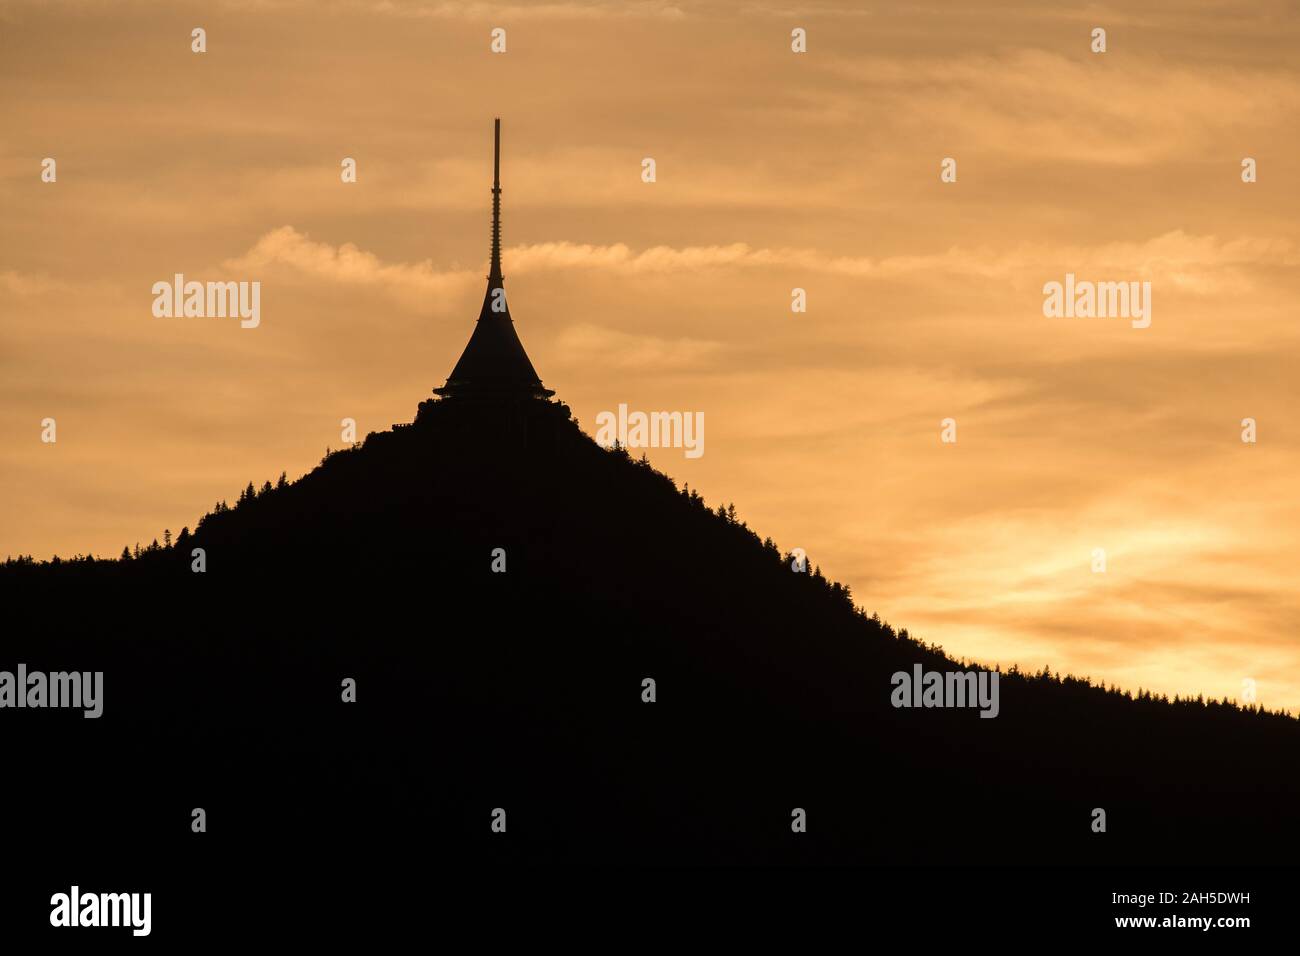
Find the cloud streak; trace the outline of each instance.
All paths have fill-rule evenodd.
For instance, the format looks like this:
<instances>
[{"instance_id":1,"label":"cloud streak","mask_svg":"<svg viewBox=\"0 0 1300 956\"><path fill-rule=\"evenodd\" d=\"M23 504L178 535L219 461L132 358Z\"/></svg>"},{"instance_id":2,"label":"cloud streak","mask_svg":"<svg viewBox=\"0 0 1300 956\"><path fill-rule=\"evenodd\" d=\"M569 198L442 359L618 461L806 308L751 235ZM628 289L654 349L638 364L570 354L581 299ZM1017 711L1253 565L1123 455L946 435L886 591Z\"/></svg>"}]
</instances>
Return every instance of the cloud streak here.
<instances>
[{"instance_id":1,"label":"cloud streak","mask_svg":"<svg viewBox=\"0 0 1300 956\"><path fill-rule=\"evenodd\" d=\"M625 243L599 245L557 241L508 247L503 254L512 275L572 271L604 272L627 278L712 272L729 269L778 269L870 279L951 276L1036 283L1038 274L1050 280L1064 271L1105 270L1109 276L1167 280L1174 286L1195 293L1239 290L1248 271L1300 266L1300 251L1287 239L1242 237L1224 241L1212 236L1195 236L1176 230L1140 242L1124 241L1089 247L1071 245L1055 247L1022 243L1003 250L956 247L932 254L882 257L834 256L811 248L754 248L743 242L720 245L675 247L660 245L637 251ZM418 263L388 263L348 242L337 246L313 240L288 224L266 233L243 255L225 262L227 269L252 272L280 265L317 279L357 285L381 285L433 295L459 291L479 276L477 270L438 270L429 259Z\"/></svg>"}]
</instances>

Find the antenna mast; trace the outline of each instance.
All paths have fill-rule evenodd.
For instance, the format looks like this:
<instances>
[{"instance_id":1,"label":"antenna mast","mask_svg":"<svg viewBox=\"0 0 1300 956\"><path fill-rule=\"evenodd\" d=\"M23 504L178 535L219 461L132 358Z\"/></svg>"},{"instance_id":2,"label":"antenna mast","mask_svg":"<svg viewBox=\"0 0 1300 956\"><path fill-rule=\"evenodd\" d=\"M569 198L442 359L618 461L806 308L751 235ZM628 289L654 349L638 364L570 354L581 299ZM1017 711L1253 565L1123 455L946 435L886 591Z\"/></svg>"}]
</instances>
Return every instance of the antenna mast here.
<instances>
[{"instance_id":1,"label":"antenna mast","mask_svg":"<svg viewBox=\"0 0 1300 956\"><path fill-rule=\"evenodd\" d=\"M498 117L495 121L494 136L494 160L493 211L491 265L489 279L499 284L502 279L500 238L501 234L500 211L500 195L501 191L499 176L500 150L500 120Z\"/></svg>"}]
</instances>

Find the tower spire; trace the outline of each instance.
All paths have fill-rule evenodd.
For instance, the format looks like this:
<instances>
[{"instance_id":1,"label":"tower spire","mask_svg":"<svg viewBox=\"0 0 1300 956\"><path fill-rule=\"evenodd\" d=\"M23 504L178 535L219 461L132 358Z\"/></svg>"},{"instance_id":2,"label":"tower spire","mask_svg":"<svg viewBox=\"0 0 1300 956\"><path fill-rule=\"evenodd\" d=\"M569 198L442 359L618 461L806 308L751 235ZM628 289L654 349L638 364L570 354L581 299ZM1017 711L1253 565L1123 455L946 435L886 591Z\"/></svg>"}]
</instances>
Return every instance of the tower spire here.
<instances>
[{"instance_id":1,"label":"tower spire","mask_svg":"<svg viewBox=\"0 0 1300 956\"><path fill-rule=\"evenodd\" d=\"M494 178L492 191L493 195L493 215L491 261L489 279L492 285L500 285L503 278L501 270L501 251L500 242L501 234L500 211L500 119L496 117L494 125Z\"/></svg>"},{"instance_id":2,"label":"tower spire","mask_svg":"<svg viewBox=\"0 0 1300 956\"><path fill-rule=\"evenodd\" d=\"M493 214L490 275L478 321L467 345L444 386L432 390L445 399L505 400L550 398L555 392L543 386L517 335L506 299L501 268L500 179L500 118L494 124Z\"/></svg>"}]
</instances>

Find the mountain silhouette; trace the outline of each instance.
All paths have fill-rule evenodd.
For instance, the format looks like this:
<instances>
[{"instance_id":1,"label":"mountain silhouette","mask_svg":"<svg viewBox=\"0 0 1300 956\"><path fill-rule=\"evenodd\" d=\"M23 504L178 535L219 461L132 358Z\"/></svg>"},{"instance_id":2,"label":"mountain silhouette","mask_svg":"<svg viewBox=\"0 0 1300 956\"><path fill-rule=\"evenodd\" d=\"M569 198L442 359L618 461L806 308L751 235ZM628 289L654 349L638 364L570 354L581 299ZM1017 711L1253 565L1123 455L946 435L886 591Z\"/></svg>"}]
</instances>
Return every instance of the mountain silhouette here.
<instances>
[{"instance_id":1,"label":"mountain silhouette","mask_svg":"<svg viewBox=\"0 0 1300 956\"><path fill-rule=\"evenodd\" d=\"M441 860L555 862L1139 862L1287 860L1294 847L1296 720L1232 705L1138 699L1077 680L1006 672L995 720L970 709L892 707L892 673L965 668L856 608L848 589L805 571L737 519L621 449L600 448L556 401L426 402L412 425L370 435L294 482L247 489L238 504L208 513L185 538L125 560L11 561L0 572L10 611L9 657L34 669L104 670L104 717L21 711L7 750L33 783L20 810L34 839L57 842L69 819L102 818L92 837L66 835L69 846L122 839L146 856L186 845L191 808L203 807L224 851L275 843L432 846ZM91 811L83 805L85 780L103 779ZM1091 832L1093 809L1106 809L1107 832ZM506 833L491 832L492 812L506 810ZM806 812L807 832L791 831L794 809ZM355 680L356 702L342 702L343 680ZM206 571L192 571L194 548L204 551ZM655 680L656 700L643 701L644 679Z\"/></svg>"},{"instance_id":2,"label":"mountain silhouette","mask_svg":"<svg viewBox=\"0 0 1300 956\"><path fill-rule=\"evenodd\" d=\"M513 863L1290 863L1300 842L1294 807L1300 794L1300 721L1254 707L1136 696L1049 674L1000 673L996 716L968 707L897 707L895 675L972 670L860 609L849 590L750 530L731 507L712 505L624 449L599 447L543 385L504 305L499 175L494 175L491 265L484 305L463 356L412 421L333 453L299 480L247 485L232 507L221 501L190 530L108 560L10 560L0 568L6 615L4 670L103 672L102 716L28 707L3 712L6 793L7 849L57 863L54 872L120 878L126 860L146 879L232 865L242 881L268 853L361 873L380 850L419 865ZM199 808L209 829L194 833Z\"/></svg>"}]
</instances>

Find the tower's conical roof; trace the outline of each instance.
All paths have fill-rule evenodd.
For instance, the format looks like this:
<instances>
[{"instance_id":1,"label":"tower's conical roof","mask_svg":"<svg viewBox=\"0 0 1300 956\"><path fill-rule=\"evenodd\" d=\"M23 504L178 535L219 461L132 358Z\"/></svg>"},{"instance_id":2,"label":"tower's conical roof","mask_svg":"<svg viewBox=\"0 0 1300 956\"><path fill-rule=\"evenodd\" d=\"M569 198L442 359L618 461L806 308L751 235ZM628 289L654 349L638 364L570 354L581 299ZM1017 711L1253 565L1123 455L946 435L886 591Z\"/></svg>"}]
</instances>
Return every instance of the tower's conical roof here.
<instances>
[{"instance_id":1,"label":"tower's conical roof","mask_svg":"<svg viewBox=\"0 0 1300 956\"><path fill-rule=\"evenodd\" d=\"M492 247L490 272L486 294L474 332L444 386L433 391L444 398L547 398L555 393L543 386L517 335L506 298L501 267L500 229L500 119L495 124Z\"/></svg>"}]
</instances>

